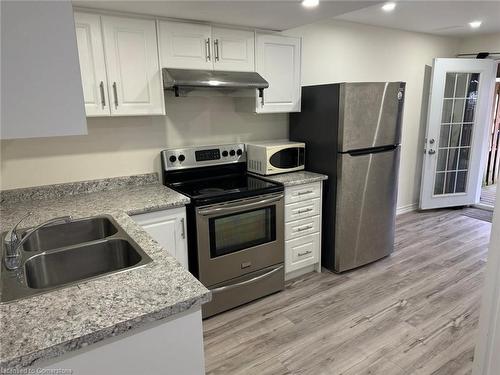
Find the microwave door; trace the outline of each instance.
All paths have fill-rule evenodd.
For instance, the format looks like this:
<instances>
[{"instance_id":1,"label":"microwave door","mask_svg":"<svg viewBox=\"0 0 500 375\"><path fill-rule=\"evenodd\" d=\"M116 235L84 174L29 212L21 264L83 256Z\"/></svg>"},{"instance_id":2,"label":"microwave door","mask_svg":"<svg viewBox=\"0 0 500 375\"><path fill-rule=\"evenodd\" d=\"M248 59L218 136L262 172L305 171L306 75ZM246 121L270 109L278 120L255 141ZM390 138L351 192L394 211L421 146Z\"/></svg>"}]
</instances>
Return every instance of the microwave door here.
<instances>
[{"instance_id":1,"label":"microwave door","mask_svg":"<svg viewBox=\"0 0 500 375\"><path fill-rule=\"evenodd\" d=\"M270 156L269 161L270 168L268 168L268 172L272 172L277 173L294 171L303 169L305 156L304 147L291 147L289 148L284 148L280 150L275 152Z\"/></svg>"}]
</instances>

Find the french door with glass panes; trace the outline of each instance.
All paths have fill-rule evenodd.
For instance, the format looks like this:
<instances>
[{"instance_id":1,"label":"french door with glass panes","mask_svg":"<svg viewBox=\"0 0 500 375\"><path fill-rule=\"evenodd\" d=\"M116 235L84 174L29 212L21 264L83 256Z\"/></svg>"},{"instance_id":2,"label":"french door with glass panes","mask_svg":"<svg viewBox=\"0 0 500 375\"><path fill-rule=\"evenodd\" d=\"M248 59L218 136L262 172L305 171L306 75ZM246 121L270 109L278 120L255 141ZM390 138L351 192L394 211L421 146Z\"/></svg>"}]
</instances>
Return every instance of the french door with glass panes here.
<instances>
[{"instance_id":1,"label":"french door with glass panes","mask_svg":"<svg viewBox=\"0 0 500 375\"><path fill-rule=\"evenodd\" d=\"M468 205L478 203L480 195L482 166L485 153L485 145L491 113L491 106L495 77L496 63L491 60L438 58L434 60L424 156L420 203L421 209Z\"/></svg>"}]
</instances>

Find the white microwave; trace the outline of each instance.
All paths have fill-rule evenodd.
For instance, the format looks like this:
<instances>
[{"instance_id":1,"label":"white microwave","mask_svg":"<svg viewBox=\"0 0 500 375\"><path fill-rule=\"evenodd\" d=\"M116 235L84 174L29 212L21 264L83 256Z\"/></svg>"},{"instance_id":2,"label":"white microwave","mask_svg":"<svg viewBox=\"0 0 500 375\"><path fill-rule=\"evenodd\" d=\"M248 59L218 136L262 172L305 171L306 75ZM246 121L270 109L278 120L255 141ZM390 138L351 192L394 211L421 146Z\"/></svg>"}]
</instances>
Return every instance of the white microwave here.
<instances>
[{"instance_id":1,"label":"white microwave","mask_svg":"<svg viewBox=\"0 0 500 375\"><path fill-rule=\"evenodd\" d=\"M302 170L304 169L305 155L305 143L300 142L282 141L267 141L265 142L250 143L246 145L247 159L247 170L261 175L269 175Z\"/></svg>"}]
</instances>

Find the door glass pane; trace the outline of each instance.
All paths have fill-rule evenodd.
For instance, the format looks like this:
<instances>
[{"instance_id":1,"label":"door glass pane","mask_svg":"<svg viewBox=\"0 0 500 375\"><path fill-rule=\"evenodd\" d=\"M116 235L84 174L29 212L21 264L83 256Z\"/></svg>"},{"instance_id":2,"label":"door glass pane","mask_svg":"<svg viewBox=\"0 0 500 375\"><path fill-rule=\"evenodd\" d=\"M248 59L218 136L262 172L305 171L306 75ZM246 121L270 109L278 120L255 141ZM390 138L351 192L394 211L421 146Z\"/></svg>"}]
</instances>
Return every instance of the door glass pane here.
<instances>
[{"instance_id":1,"label":"door glass pane","mask_svg":"<svg viewBox=\"0 0 500 375\"><path fill-rule=\"evenodd\" d=\"M434 186L434 195L461 193L466 193L468 170L471 153L470 149L472 140L477 100L477 93L480 77L479 73L450 72L446 73L440 132L437 151L436 172Z\"/></svg>"},{"instance_id":2,"label":"door glass pane","mask_svg":"<svg viewBox=\"0 0 500 375\"><path fill-rule=\"evenodd\" d=\"M445 90L444 97L447 98L453 98L454 96L455 85L456 73L447 73L446 75Z\"/></svg>"},{"instance_id":3,"label":"door glass pane","mask_svg":"<svg viewBox=\"0 0 500 375\"><path fill-rule=\"evenodd\" d=\"M445 173L437 173L436 176L434 190L434 194L437 195L443 194L444 190L444 183Z\"/></svg>"},{"instance_id":4,"label":"door glass pane","mask_svg":"<svg viewBox=\"0 0 500 375\"><path fill-rule=\"evenodd\" d=\"M442 125L441 127L439 143L439 147L448 147L449 143L449 137L451 125Z\"/></svg>"},{"instance_id":5,"label":"door glass pane","mask_svg":"<svg viewBox=\"0 0 500 375\"><path fill-rule=\"evenodd\" d=\"M447 194L453 193L455 192L456 172L447 172L446 175L445 189L444 193Z\"/></svg>"},{"instance_id":6,"label":"door glass pane","mask_svg":"<svg viewBox=\"0 0 500 375\"><path fill-rule=\"evenodd\" d=\"M443 102L443 108L442 119L442 123L450 123L451 121L452 114L453 108L453 99L445 99Z\"/></svg>"},{"instance_id":7,"label":"door glass pane","mask_svg":"<svg viewBox=\"0 0 500 375\"><path fill-rule=\"evenodd\" d=\"M465 99L455 99L454 102L452 121L454 123L459 123L463 121L464 109L465 103Z\"/></svg>"},{"instance_id":8,"label":"door glass pane","mask_svg":"<svg viewBox=\"0 0 500 375\"><path fill-rule=\"evenodd\" d=\"M456 92L454 96L455 97L461 98L465 98L468 84L468 74L466 73L459 73L457 74L456 83Z\"/></svg>"}]
</instances>

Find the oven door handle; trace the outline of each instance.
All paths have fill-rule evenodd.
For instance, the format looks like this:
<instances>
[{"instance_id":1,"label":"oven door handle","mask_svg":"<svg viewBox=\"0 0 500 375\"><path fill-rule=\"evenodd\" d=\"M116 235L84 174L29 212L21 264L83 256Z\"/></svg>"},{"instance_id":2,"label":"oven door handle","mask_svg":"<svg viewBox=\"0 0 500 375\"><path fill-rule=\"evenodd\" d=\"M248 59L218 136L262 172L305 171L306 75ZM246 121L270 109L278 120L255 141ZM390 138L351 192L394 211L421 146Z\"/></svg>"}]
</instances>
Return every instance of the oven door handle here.
<instances>
[{"instance_id":1,"label":"oven door handle","mask_svg":"<svg viewBox=\"0 0 500 375\"><path fill-rule=\"evenodd\" d=\"M232 212L236 210L259 207L267 204L279 201L283 198L283 194L270 198L262 199L258 201L250 203L240 204L228 205L223 207L203 209L198 211L198 214L205 216L228 212Z\"/></svg>"},{"instance_id":2,"label":"oven door handle","mask_svg":"<svg viewBox=\"0 0 500 375\"><path fill-rule=\"evenodd\" d=\"M271 276L272 275L282 270L284 266L280 265L279 267L275 268L272 270L263 274L241 282L234 284L219 287L214 289L209 289L213 293L219 293L225 291L242 286L250 284Z\"/></svg>"}]
</instances>

